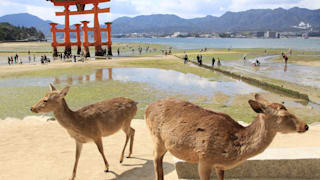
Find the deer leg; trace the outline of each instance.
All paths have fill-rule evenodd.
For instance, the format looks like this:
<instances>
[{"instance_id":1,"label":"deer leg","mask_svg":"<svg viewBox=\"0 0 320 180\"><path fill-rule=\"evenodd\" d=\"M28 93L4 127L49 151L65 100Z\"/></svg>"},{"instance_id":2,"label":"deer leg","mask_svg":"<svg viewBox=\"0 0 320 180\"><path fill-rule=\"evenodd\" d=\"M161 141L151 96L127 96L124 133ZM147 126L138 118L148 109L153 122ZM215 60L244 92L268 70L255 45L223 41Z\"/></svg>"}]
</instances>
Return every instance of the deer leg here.
<instances>
[{"instance_id":1,"label":"deer leg","mask_svg":"<svg viewBox=\"0 0 320 180\"><path fill-rule=\"evenodd\" d=\"M200 178L200 180L210 180L211 171L212 167L211 165L205 162L201 161L200 161L198 165L198 170Z\"/></svg>"},{"instance_id":2,"label":"deer leg","mask_svg":"<svg viewBox=\"0 0 320 180\"><path fill-rule=\"evenodd\" d=\"M224 180L224 170L221 170L216 168L216 174L218 178L218 180Z\"/></svg>"},{"instance_id":3,"label":"deer leg","mask_svg":"<svg viewBox=\"0 0 320 180\"><path fill-rule=\"evenodd\" d=\"M123 161L125 150L130 136L128 135L130 134L126 134L126 140L122 151L120 159L120 163L124 162Z\"/></svg>"},{"instance_id":4,"label":"deer leg","mask_svg":"<svg viewBox=\"0 0 320 180\"><path fill-rule=\"evenodd\" d=\"M109 170L109 165L105 156L104 153L102 141L101 137L100 139L96 140L95 142L101 155L102 155L105 165L106 169L105 172L108 172Z\"/></svg>"},{"instance_id":5,"label":"deer leg","mask_svg":"<svg viewBox=\"0 0 320 180\"><path fill-rule=\"evenodd\" d=\"M165 145L163 145L156 143L154 151L154 166L156 173L155 171L156 179L157 180L162 180L164 179L163 166L163 158L164 156L167 151L164 146Z\"/></svg>"},{"instance_id":6,"label":"deer leg","mask_svg":"<svg viewBox=\"0 0 320 180\"><path fill-rule=\"evenodd\" d=\"M76 173L79 159L82 149L83 144L76 141L76 151L75 160L73 172L71 180L74 180L76 176Z\"/></svg>"},{"instance_id":7,"label":"deer leg","mask_svg":"<svg viewBox=\"0 0 320 180\"><path fill-rule=\"evenodd\" d=\"M133 138L135 131L134 129L130 127L130 123L129 125L125 127L122 129L125 133L126 134L126 138L125 145L124 145L120 159L120 163L124 162L123 161L125 150L129 139L130 137L130 151L128 157L128 158L131 157L132 151L133 142Z\"/></svg>"},{"instance_id":8,"label":"deer leg","mask_svg":"<svg viewBox=\"0 0 320 180\"><path fill-rule=\"evenodd\" d=\"M129 154L127 158L130 158L132 154L133 149L133 145L135 133L135 129L131 128L130 127L131 132L130 139L130 147Z\"/></svg>"}]
</instances>

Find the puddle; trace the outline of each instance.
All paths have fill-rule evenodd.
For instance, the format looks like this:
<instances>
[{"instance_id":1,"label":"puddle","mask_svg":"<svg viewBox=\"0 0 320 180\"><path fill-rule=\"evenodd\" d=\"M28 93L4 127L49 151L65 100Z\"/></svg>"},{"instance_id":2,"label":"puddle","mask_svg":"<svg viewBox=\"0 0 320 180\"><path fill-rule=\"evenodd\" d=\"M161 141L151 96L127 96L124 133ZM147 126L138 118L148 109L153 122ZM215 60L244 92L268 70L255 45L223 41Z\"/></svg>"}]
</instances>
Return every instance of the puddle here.
<instances>
[{"instance_id":1,"label":"puddle","mask_svg":"<svg viewBox=\"0 0 320 180\"><path fill-rule=\"evenodd\" d=\"M274 62L271 60L275 57L279 57L276 55L274 56L259 57L254 59L250 59L245 63L242 61L224 62L226 66L231 66L234 68L243 72L247 72L262 75L271 78L300 84L317 88L320 88L320 72L319 67L305 66L301 65L291 64L284 65L284 63ZM257 58L261 63L261 67L252 67L252 62L253 64ZM290 63L290 58L289 61Z\"/></svg>"},{"instance_id":2,"label":"puddle","mask_svg":"<svg viewBox=\"0 0 320 180\"><path fill-rule=\"evenodd\" d=\"M222 81L219 79L205 78L192 74L186 74L171 70L166 70L150 68L110 68L108 69L98 69L95 73L91 74L76 76L45 77L29 78L21 78L0 80L1 87L15 87L38 86L48 86L49 83L71 85L97 81L103 81L112 80L124 82L132 82L145 83L156 89L167 92L171 92L192 95L212 97L217 92L222 92L227 95L230 96L260 92L264 92L262 89L254 87L240 81Z\"/></svg>"},{"instance_id":3,"label":"puddle","mask_svg":"<svg viewBox=\"0 0 320 180\"><path fill-rule=\"evenodd\" d=\"M174 95L177 94L186 95L190 95L193 97L206 97L209 104L214 96L219 96L220 99L222 92L225 96L226 101L222 104L226 106L230 106L237 95L243 95L253 93L261 93L266 92L264 90L237 80L230 79L230 81L213 78L205 78L189 73L183 73L172 70L166 70L151 68L108 68L106 69L97 69L94 73L75 76L67 76L63 75L58 77L39 77L23 78L1 79L0 82L0 88L10 88L34 86L46 86L50 83L57 85L71 85L108 81L133 82L146 84L152 88ZM319 105L311 103L304 104L300 102L286 101L284 105L291 106L300 108L305 107L311 107L316 109L320 109Z\"/></svg>"}]
</instances>

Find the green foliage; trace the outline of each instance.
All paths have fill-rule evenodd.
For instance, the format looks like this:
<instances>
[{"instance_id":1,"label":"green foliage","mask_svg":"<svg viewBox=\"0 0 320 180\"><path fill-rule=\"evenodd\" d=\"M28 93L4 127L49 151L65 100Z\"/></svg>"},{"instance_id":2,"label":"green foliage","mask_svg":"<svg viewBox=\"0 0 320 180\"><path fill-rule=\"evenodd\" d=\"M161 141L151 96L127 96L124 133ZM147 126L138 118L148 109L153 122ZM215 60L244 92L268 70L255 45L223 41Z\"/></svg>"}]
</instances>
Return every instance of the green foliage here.
<instances>
[{"instance_id":1,"label":"green foliage","mask_svg":"<svg viewBox=\"0 0 320 180\"><path fill-rule=\"evenodd\" d=\"M45 39L45 38L44 34L33 27L28 28L21 26L23 27L17 27L12 25L8 23L0 23L0 41L5 41L24 40L34 40Z\"/></svg>"}]
</instances>

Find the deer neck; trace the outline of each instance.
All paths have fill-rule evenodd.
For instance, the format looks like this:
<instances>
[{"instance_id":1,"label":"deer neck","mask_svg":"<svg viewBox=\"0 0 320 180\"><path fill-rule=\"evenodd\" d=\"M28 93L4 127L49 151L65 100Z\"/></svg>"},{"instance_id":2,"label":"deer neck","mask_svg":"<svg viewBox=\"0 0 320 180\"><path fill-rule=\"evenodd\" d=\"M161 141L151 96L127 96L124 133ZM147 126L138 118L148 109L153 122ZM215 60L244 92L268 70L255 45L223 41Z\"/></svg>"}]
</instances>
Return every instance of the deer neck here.
<instances>
[{"instance_id":1,"label":"deer neck","mask_svg":"<svg viewBox=\"0 0 320 180\"><path fill-rule=\"evenodd\" d=\"M241 148L240 155L243 159L247 159L261 153L270 145L277 133L276 128L275 121L271 119L273 117L267 117L266 115L260 114L259 114L256 120L252 122L252 124L245 128L242 134L242 144Z\"/></svg>"},{"instance_id":2,"label":"deer neck","mask_svg":"<svg viewBox=\"0 0 320 180\"><path fill-rule=\"evenodd\" d=\"M53 113L54 113L54 115L57 119L60 124L64 127L68 129L68 128L72 128L73 124L74 124L74 120L73 115L74 117L74 112L69 108L65 100L66 99L62 99L61 103L60 103Z\"/></svg>"}]
</instances>

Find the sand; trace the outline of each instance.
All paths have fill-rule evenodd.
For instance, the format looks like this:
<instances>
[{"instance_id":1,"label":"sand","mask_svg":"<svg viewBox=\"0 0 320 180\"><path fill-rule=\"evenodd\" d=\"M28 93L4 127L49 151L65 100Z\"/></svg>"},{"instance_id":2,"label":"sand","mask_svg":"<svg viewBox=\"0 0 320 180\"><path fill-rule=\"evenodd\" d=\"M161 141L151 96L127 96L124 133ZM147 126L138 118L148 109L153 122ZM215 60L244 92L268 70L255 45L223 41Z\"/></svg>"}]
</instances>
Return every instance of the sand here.
<instances>
[{"instance_id":1,"label":"sand","mask_svg":"<svg viewBox=\"0 0 320 180\"><path fill-rule=\"evenodd\" d=\"M51 62L53 63L45 64L40 64L39 62L33 63L28 63L9 66L10 65L4 65L0 66L0 74L17 73L28 72L30 71L45 70L63 68L79 67L96 66L112 65L117 66L117 62L123 62L143 60L157 60L176 59L176 57L172 56L166 56L158 55L160 56L146 57L116 57L112 59L104 60L89 60L83 63L84 62L76 62L78 63L70 62L65 62L58 60Z\"/></svg>"},{"instance_id":2,"label":"sand","mask_svg":"<svg viewBox=\"0 0 320 180\"><path fill-rule=\"evenodd\" d=\"M22 120L9 118L5 120L0 120L0 179L11 180L64 180L70 178L74 162L75 148L74 140L70 138L64 129L55 121L46 121L47 117L35 117L27 117ZM124 132L119 132L112 136L103 139L105 153L110 165L111 173L104 173L104 163L96 147L93 143L85 144L79 162L77 180L107 180L111 179L136 180L153 180L154 176L152 156L152 143L146 126L144 120L133 120L132 125L136 130L134 146L133 158L129 159L125 159L123 164L119 163L120 155L125 138ZM310 132L303 134L278 135L270 147L270 148L283 147L320 147L320 141L317 140L320 136L320 125L312 126ZM164 160L165 176L165 180L178 179L174 167L172 154L167 153Z\"/></svg>"}]
</instances>

